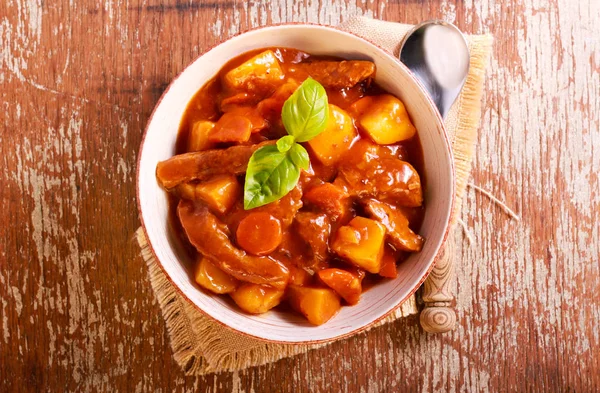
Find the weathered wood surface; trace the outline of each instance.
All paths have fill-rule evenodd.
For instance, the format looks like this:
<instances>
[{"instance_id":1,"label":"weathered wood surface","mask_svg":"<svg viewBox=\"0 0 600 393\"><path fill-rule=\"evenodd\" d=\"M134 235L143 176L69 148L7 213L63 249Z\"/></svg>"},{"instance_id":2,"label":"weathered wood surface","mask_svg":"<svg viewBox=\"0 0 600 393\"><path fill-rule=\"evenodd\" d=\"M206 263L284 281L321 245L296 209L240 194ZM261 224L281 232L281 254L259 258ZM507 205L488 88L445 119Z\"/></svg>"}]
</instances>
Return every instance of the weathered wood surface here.
<instances>
[{"instance_id":1,"label":"weathered wood surface","mask_svg":"<svg viewBox=\"0 0 600 393\"><path fill-rule=\"evenodd\" d=\"M309 0L305 1L77 0L68 1L10 0L0 2L0 143L0 391L120 391L124 392L257 391L571 391L600 391L600 179L600 2L593 0L505 0L423 1ZM461 216L476 241L472 244L457 232L457 274L450 287L457 295L458 328L450 334L431 336L421 330L416 316L298 357L246 371L197 378L185 377L173 360L165 328L132 237L139 224L135 204L135 160L144 125L164 87L182 68L208 47L241 30L270 23L305 21L335 24L357 14L413 23L430 18L446 18L470 33L493 32L496 42L488 80L473 182L496 194L521 215L521 222L512 221L486 197L470 187Z\"/></svg>"}]
</instances>

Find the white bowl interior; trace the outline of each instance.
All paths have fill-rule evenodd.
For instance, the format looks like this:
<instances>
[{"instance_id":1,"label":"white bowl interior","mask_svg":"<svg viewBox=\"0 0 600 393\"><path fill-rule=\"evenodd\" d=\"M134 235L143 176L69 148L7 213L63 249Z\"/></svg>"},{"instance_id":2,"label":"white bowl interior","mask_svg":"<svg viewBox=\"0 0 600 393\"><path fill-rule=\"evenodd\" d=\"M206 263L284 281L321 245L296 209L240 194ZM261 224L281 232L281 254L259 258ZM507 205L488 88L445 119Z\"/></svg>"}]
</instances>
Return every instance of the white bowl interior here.
<instances>
[{"instance_id":1,"label":"white bowl interior","mask_svg":"<svg viewBox=\"0 0 600 393\"><path fill-rule=\"evenodd\" d=\"M138 174L139 200L143 222L149 239L156 256L175 285L198 307L213 318L243 333L272 341L301 342L332 339L359 329L389 313L412 293L425 276L443 241L449 220L454 185L451 153L444 132L441 120L435 109L408 71L392 56L368 42L350 34L328 27L309 25L286 25L263 28L240 35L212 49L196 60L172 83L155 110L141 148ZM402 100L405 104L419 133L422 145L427 183L425 196L426 214L420 233L427 239L422 251L412 256L398 266L398 279L384 281L363 294L358 305L344 308L326 324L316 327L309 324L304 318L280 311L273 311L255 317L239 311L228 297L209 295L197 287L187 269L188 264L177 250L177 245L169 232L167 195L156 182L155 169L158 162L169 158L173 155L180 120L190 99L205 83L216 74L225 62L249 50L273 46L296 48L314 54L326 54L355 59L369 59L375 62L377 69L376 82Z\"/></svg>"}]
</instances>

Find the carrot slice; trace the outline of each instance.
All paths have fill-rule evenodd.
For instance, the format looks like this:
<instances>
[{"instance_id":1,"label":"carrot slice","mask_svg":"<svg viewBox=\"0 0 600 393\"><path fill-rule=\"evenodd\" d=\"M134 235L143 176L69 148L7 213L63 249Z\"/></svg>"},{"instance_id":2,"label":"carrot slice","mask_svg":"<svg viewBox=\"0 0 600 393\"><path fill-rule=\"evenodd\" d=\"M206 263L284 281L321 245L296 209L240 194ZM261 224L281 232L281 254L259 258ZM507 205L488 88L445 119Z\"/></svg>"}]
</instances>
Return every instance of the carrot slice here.
<instances>
[{"instance_id":1,"label":"carrot slice","mask_svg":"<svg viewBox=\"0 0 600 393\"><path fill-rule=\"evenodd\" d=\"M349 272L341 269L334 268L330 268L319 271L318 274L319 278L328 286L334 290L351 305L357 304L359 300L362 291L361 284L361 279Z\"/></svg>"},{"instance_id":2,"label":"carrot slice","mask_svg":"<svg viewBox=\"0 0 600 393\"><path fill-rule=\"evenodd\" d=\"M236 236L238 245L249 253L260 256L266 255L274 251L280 245L282 238L282 231L280 221L268 213L264 212L254 212L242 219L236 231Z\"/></svg>"},{"instance_id":3,"label":"carrot slice","mask_svg":"<svg viewBox=\"0 0 600 393\"><path fill-rule=\"evenodd\" d=\"M216 124L215 128L209 136L209 141L217 143L226 142L235 142L240 143L248 141L253 127L251 121L246 117L241 115L229 113L225 113Z\"/></svg>"},{"instance_id":4,"label":"carrot slice","mask_svg":"<svg viewBox=\"0 0 600 393\"><path fill-rule=\"evenodd\" d=\"M392 252L386 247L382 260L382 264L379 273L380 276L390 278L396 278L397 274L396 259Z\"/></svg>"}]
</instances>

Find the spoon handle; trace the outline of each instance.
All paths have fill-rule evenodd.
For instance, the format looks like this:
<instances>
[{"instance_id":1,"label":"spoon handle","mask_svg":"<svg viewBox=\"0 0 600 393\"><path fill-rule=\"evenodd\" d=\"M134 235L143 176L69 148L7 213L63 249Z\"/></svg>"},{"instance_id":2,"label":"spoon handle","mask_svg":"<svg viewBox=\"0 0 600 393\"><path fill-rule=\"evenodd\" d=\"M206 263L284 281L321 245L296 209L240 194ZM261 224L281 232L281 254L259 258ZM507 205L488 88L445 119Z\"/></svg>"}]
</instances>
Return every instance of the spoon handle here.
<instances>
[{"instance_id":1,"label":"spoon handle","mask_svg":"<svg viewBox=\"0 0 600 393\"><path fill-rule=\"evenodd\" d=\"M454 298L449 288L449 283L452 276L453 270L454 239L452 234L450 234L442 251L435 262L435 266L426 280L423 287L422 294L422 298L425 304L425 308L421 311L420 318L421 325L424 330L431 333L442 333L450 331L454 329L456 324L456 314L452 305Z\"/></svg>"}]
</instances>

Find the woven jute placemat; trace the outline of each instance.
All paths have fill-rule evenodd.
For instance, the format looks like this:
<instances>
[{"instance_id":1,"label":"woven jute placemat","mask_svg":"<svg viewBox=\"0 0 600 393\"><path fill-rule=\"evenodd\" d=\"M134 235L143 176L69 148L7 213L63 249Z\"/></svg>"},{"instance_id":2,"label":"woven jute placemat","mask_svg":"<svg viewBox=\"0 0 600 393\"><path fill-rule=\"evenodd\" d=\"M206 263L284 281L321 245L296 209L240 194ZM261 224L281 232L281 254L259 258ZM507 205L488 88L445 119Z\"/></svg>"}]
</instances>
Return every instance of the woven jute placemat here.
<instances>
[{"instance_id":1,"label":"woven jute placemat","mask_svg":"<svg viewBox=\"0 0 600 393\"><path fill-rule=\"evenodd\" d=\"M189 376L225 371L233 371L272 362L329 344L330 343L311 345L272 344L241 335L220 325L204 315L177 292L153 256L141 227L136 233L142 256L148 266L150 282L162 311L170 337L175 360ZM467 36L471 54L470 69L464 89L445 120L445 125L451 141L455 160L456 178L456 191L455 206L452 225L456 222L462 202L462 197L468 180L481 111L481 97L486 67L492 44L492 37L488 35ZM401 40L412 26L358 17L344 23L338 27L358 35L397 55ZM391 314L376 325L378 326L418 312L414 295L406 301Z\"/></svg>"}]
</instances>

